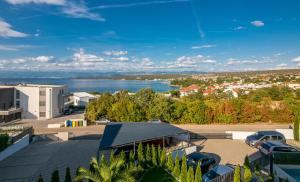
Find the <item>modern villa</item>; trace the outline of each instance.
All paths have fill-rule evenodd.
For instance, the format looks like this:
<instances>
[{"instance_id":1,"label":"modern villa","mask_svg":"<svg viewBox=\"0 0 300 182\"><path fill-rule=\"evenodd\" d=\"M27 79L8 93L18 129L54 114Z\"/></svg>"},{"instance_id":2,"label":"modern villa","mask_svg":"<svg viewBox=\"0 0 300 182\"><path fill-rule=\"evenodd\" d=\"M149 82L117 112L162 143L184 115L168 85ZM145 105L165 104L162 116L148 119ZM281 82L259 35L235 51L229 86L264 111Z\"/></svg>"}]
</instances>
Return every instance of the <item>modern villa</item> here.
<instances>
[{"instance_id":1,"label":"modern villa","mask_svg":"<svg viewBox=\"0 0 300 182\"><path fill-rule=\"evenodd\" d=\"M6 111L0 112L1 118L5 116L5 122L11 121L17 118L28 119L39 119L37 120L46 119L50 119L59 116L63 114L64 110L65 97L68 95L68 91L66 85L49 85L27 84L20 84L18 85L4 85L0 86L0 98L5 96L5 100L1 100L1 109Z\"/></svg>"}]
</instances>

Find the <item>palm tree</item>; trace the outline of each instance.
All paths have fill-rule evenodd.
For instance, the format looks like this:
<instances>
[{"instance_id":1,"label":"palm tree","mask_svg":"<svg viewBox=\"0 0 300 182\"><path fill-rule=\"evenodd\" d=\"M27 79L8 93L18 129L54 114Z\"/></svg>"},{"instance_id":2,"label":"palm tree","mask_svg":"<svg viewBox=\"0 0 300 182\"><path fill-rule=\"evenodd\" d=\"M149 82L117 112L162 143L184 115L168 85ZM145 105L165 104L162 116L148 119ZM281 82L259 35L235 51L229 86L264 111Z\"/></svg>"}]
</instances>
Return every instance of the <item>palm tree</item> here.
<instances>
[{"instance_id":1,"label":"palm tree","mask_svg":"<svg viewBox=\"0 0 300 182\"><path fill-rule=\"evenodd\" d=\"M127 167L125 160L118 156L119 157L115 157L113 161L112 161L108 164L104 162L102 163L98 163L97 159L93 157L90 162L90 166L92 166L93 170L89 170L85 168L81 167L80 167L78 171L78 175L75 177L75 181L88 180L94 182L113 182L117 181L124 182L134 182L136 181L134 177L135 176L133 176L137 169L135 168L131 168Z\"/></svg>"}]
</instances>

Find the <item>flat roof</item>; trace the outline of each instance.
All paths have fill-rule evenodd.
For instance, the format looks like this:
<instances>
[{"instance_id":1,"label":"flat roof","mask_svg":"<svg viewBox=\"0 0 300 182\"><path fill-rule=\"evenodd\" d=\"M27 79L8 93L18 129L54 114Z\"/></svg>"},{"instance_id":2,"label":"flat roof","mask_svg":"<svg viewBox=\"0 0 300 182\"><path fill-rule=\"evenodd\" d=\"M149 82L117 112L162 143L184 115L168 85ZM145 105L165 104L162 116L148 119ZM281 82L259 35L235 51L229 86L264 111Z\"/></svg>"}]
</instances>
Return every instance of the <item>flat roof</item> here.
<instances>
[{"instance_id":1,"label":"flat roof","mask_svg":"<svg viewBox=\"0 0 300 182\"><path fill-rule=\"evenodd\" d=\"M110 123L106 125L102 139L100 142L100 149L111 148L119 146L124 146L136 142L140 142L158 139L165 137L175 136L175 135L187 133L187 131L172 125L165 123L161 123L139 122L129 122L123 123L117 122L119 123Z\"/></svg>"},{"instance_id":2,"label":"flat roof","mask_svg":"<svg viewBox=\"0 0 300 182\"><path fill-rule=\"evenodd\" d=\"M31 84L21 83L19 84L4 84L0 85L0 88L7 88L22 87L63 87L67 85L59 85L43 84Z\"/></svg>"}]
</instances>

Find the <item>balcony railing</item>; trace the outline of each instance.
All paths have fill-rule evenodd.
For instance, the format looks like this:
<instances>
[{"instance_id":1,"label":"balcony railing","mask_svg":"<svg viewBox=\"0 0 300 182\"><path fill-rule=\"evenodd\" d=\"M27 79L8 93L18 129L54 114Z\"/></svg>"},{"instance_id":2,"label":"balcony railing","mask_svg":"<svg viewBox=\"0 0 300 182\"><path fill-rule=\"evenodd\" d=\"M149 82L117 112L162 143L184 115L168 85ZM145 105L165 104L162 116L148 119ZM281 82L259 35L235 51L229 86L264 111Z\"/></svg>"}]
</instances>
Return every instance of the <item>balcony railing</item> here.
<instances>
[{"instance_id":1,"label":"balcony railing","mask_svg":"<svg viewBox=\"0 0 300 182\"><path fill-rule=\"evenodd\" d=\"M6 110L1 110L0 108L0 115L10 115L16 113L22 112L22 108L17 108L13 107L15 108L10 108Z\"/></svg>"}]
</instances>

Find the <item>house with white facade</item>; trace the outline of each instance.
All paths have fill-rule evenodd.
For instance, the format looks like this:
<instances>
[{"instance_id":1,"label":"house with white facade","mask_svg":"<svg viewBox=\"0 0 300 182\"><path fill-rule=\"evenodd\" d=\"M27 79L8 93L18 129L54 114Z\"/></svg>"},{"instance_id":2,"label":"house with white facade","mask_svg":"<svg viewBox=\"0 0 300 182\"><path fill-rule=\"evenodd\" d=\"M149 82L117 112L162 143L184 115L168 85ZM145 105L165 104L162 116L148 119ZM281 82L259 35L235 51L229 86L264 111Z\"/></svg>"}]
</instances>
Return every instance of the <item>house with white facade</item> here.
<instances>
[{"instance_id":1,"label":"house with white facade","mask_svg":"<svg viewBox=\"0 0 300 182\"><path fill-rule=\"evenodd\" d=\"M65 97L68 92L66 85L49 85L27 84L20 84L14 86L15 90L15 106L18 108L22 108L22 119L50 119L62 115L64 111L64 107Z\"/></svg>"},{"instance_id":2,"label":"house with white facade","mask_svg":"<svg viewBox=\"0 0 300 182\"><path fill-rule=\"evenodd\" d=\"M86 92L75 92L74 94L73 92L74 104L72 105L77 106L81 106L86 107L88 103L92 100L96 98L95 96Z\"/></svg>"}]
</instances>

